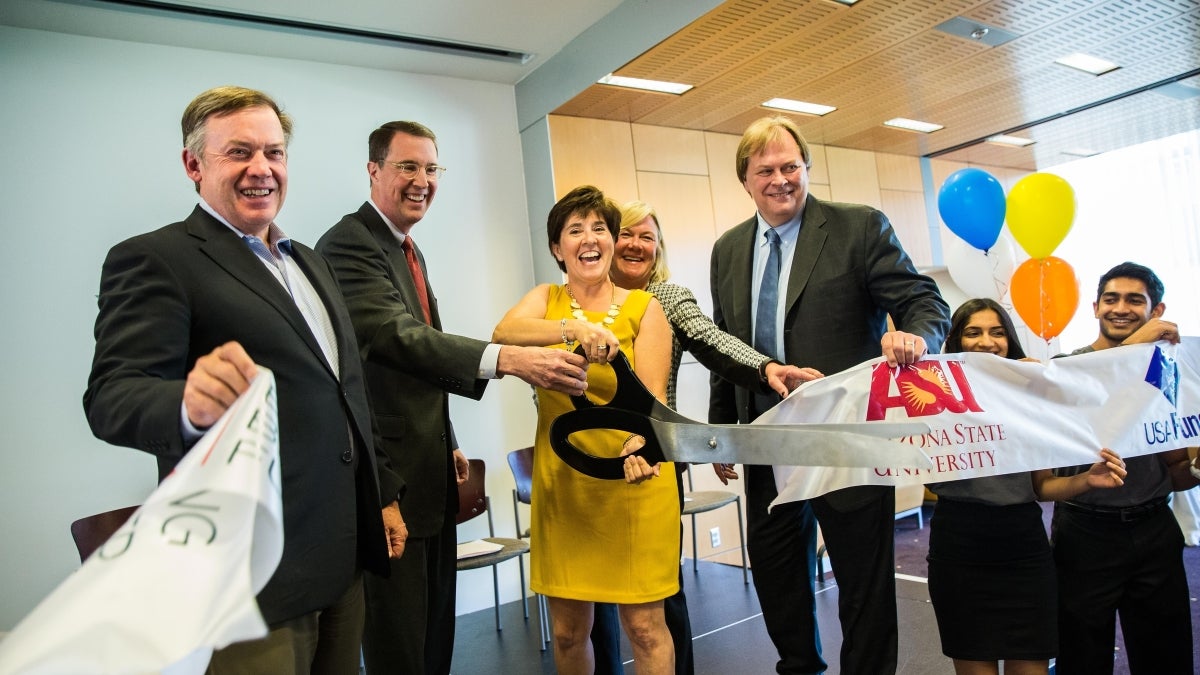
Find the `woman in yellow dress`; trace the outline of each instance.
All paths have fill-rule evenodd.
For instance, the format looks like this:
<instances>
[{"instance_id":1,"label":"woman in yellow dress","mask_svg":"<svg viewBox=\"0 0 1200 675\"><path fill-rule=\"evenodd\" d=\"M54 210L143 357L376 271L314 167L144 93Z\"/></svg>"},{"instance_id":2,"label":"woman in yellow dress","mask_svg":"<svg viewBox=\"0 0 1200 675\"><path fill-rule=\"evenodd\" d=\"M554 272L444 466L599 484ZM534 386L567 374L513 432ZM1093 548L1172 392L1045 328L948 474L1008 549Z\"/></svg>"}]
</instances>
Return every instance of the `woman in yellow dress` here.
<instances>
[{"instance_id":1,"label":"woman in yellow dress","mask_svg":"<svg viewBox=\"0 0 1200 675\"><path fill-rule=\"evenodd\" d=\"M625 462L625 482L600 480L580 474L563 463L548 444L549 427L556 417L574 407L567 395L537 388L538 422L534 456L531 541L531 589L548 597L553 623L555 661L559 674L593 674L594 660L590 639L594 602L617 603L622 625L631 642L638 673L674 673L674 652L663 614L663 599L678 592L679 504L674 480L656 478L675 475L672 463L651 466L640 457L630 455ZM620 289L608 277L620 220L619 208L596 187L584 186L571 191L550 210L547 227L550 250L567 276L565 285L539 284L506 314L494 331L493 341L502 344L554 346L569 350L582 345L589 362L587 396L596 403L608 402L616 389L615 375L608 363L620 349L645 387L661 400L665 398L671 355L671 330L660 304L646 291ZM624 455L640 444L618 430L593 430L574 435L573 442L592 455L611 457Z\"/></svg>"}]
</instances>

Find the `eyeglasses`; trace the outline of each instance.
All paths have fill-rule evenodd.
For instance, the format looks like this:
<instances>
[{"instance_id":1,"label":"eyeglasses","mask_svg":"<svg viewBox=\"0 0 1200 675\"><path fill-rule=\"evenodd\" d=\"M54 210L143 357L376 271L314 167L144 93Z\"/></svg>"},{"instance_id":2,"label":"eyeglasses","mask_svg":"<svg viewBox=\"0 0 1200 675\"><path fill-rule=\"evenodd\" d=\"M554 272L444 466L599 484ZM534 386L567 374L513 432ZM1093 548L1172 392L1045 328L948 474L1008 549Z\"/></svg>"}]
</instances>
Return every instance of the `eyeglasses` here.
<instances>
[{"instance_id":1,"label":"eyeglasses","mask_svg":"<svg viewBox=\"0 0 1200 675\"><path fill-rule=\"evenodd\" d=\"M435 164L430 164L423 167L415 162L400 162L388 160L381 160L380 163L389 165L396 169L404 179L412 179L416 177L419 171L423 171L428 180L437 180L445 173L446 167Z\"/></svg>"}]
</instances>

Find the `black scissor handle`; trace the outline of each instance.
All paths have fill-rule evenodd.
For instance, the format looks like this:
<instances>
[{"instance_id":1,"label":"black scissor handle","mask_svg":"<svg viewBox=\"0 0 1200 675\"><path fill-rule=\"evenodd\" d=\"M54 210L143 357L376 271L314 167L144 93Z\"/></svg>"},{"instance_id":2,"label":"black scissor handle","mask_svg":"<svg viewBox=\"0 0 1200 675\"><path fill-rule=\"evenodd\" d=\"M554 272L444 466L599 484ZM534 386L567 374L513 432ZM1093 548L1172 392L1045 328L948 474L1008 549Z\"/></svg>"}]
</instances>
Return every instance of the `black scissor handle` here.
<instances>
[{"instance_id":1,"label":"black scissor handle","mask_svg":"<svg viewBox=\"0 0 1200 675\"><path fill-rule=\"evenodd\" d=\"M602 406L593 402L583 394L570 397L576 409L583 409L593 407L605 407L618 408L646 415L650 415L658 401L645 387L637 377L624 353L619 351L609 365L614 369L616 384L615 393L610 401ZM579 346L573 352L585 357L583 347Z\"/></svg>"},{"instance_id":2,"label":"black scissor handle","mask_svg":"<svg viewBox=\"0 0 1200 675\"><path fill-rule=\"evenodd\" d=\"M571 442L570 435L575 432L597 429L612 429L640 434L647 441L641 449L629 454L640 456L652 465L665 460L663 453L648 417L630 411L604 406L595 406L567 412L555 419L550 428L550 445L564 463L579 472L594 478L612 480L624 478L624 463L627 456L613 457L599 457L586 452Z\"/></svg>"},{"instance_id":3,"label":"black scissor handle","mask_svg":"<svg viewBox=\"0 0 1200 675\"><path fill-rule=\"evenodd\" d=\"M562 461L577 471L594 478L610 480L623 479L625 457L598 457L582 450L570 441L570 435L575 432L596 429L612 429L640 434L645 440L645 446L630 454L643 457L651 465L665 460L664 456L650 419L657 401L636 376L623 353L618 353L611 363L616 376L616 391L611 401L604 405L595 404L584 395L570 396L577 409L562 414L552 422L549 435L550 445ZM583 356L582 345L574 351Z\"/></svg>"}]
</instances>

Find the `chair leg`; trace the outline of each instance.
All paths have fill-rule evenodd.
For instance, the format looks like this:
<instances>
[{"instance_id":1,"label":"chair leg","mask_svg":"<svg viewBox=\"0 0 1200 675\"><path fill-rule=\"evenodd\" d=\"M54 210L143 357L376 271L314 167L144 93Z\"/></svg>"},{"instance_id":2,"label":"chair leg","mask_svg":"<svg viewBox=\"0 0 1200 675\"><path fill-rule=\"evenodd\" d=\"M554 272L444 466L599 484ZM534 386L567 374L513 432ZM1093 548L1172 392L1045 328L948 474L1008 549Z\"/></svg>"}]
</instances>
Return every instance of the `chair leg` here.
<instances>
[{"instance_id":1,"label":"chair leg","mask_svg":"<svg viewBox=\"0 0 1200 675\"><path fill-rule=\"evenodd\" d=\"M693 570L694 574L698 573L698 544L696 528L696 514L691 514L691 525L693 549L692 551L693 555Z\"/></svg>"},{"instance_id":2,"label":"chair leg","mask_svg":"<svg viewBox=\"0 0 1200 675\"><path fill-rule=\"evenodd\" d=\"M492 565L493 579L494 601L494 608L496 629L499 633L502 629L500 621L500 603L498 577L498 565L494 564Z\"/></svg>"},{"instance_id":3,"label":"chair leg","mask_svg":"<svg viewBox=\"0 0 1200 675\"><path fill-rule=\"evenodd\" d=\"M743 521L741 497L739 495L735 501L737 511L739 532L744 585L748 585L748 572L747 549Z\"/></svg>"},{"instance_id":4,"label":"chair leg","mask_svg":"<svg viewBox=\"0 0 1200 675\"><path fill-rule=\"evenodd\" d=\"M550 643L552 638L551 627L551 618L549 614L548 605L547 601L544 595L536 594L537 605L539 616L539 629L541 642L540 647L540 651L546 651L546 646Z\"/></svg>"},{"instance_id":5,"label":"chair leg","mask_svg":"<svg viewBox=\"0 0 1200 675\"><path fill-rule=\"evenodd\" d=\"M519 567L519 577L521 596L523 607L524 618L527 622L529 618L529 612L528 601L526 595L525 577L523 561L525 557L522 555L517 556Z\"/></svg>"}]
</instances>

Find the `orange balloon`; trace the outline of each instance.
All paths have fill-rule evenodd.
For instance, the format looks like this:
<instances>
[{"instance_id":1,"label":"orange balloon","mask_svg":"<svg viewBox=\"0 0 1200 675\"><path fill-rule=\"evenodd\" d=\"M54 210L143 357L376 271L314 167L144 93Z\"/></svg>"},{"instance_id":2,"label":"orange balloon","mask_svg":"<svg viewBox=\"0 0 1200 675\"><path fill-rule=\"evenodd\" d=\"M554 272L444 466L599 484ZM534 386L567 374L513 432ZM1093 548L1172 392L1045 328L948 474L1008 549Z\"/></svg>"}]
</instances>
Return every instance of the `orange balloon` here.
<instances>
[{"instance_id":1,"label":"orange balloon","mask_svg":"<svg viewBox=\"0 0 1200 675\"><path fill-rule=\"evenodd\" d=\"M1048 341L1060 334L1075 314L1079 302L1079 286L1075 271L1065 260L1052 256L1026 260L1013 273L1009 289L1014 309L1031 330Z\"/></svg>"}]
</instances>

